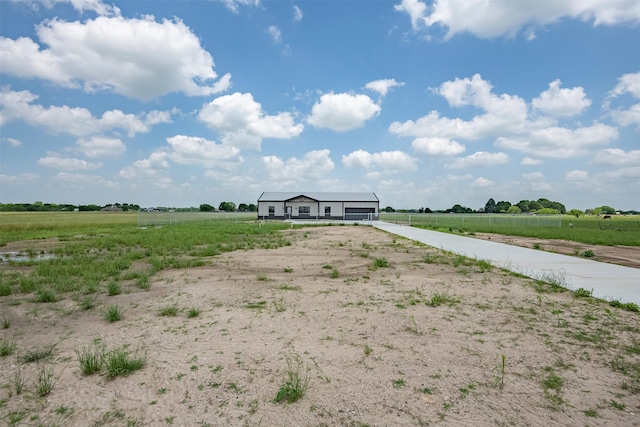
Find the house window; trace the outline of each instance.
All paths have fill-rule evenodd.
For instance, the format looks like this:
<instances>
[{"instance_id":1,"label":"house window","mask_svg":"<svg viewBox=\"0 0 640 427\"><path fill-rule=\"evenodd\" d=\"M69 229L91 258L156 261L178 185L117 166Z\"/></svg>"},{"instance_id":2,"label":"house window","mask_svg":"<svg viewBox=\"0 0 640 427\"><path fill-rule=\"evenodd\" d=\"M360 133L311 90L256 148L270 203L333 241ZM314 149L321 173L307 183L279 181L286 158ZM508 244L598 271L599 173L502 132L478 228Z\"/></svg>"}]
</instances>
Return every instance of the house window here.
<instances>
[{"instance_id":1,"label":"house window","mask_svg":"<svg viewBox=\"0 0 640 427\"><path fill-rule=\"evenodd\" d=\"M325 216L331 216L331 207L329 206L325 206Z\"/></svg>"},{"instance_id":2,"label":"house window","mask_svg":"<svg viewBox=\"0 0 640 427\"><path fill-rule=\"evenodd\" d=\"M300 206L298 212L299 210L299 215L303 216L304 215L308 216L309 214L310 216L310 206Z\"/></svg>"},{"instance_id":3,"label":"house window","mask_svg":"<svg viewBox=\"0 0 640 427\"><path fill-rule=\"evenodd\" d=\"M275 206L269 206L268 209L269 216L274 216L275 214Z\"/></svg>"}]
</instances>

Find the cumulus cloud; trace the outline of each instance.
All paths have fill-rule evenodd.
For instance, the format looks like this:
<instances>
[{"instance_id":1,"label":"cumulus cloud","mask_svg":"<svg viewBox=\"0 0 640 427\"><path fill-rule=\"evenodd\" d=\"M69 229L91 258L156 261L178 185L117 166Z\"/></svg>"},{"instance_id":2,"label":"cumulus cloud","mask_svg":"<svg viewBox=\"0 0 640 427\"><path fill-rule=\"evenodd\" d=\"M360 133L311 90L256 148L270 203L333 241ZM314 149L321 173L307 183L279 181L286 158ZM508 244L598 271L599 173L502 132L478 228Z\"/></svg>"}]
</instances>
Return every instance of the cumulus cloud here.
<instances>
[{"instance_id":1,"label":"cumulus cloud","mask_svg":"<svg viewBox=\"0 0 640 427\"><path fill-rule=\"evenodd\" d=\"M181 164L191 164L200 165L208 168L221 167L226 167L230 164L237 164L242 163L243 159L240 155L240 150L231 146L220 144L198 137L193 137L181 135L177 135L166 139L171 149L168 156L173 162Z\"/></svg>"},{"instance_id":2,"label":"cumulus cloud","mask_svg":"<svg viewBox=\"0 0 640 427\"><path fill-rule=\"evenodd\" d=\"M60 157L60 156L54 154L50 154L45 157L38 160L38 164L42 166L58 169L65 170L93 170L102 167L102 163L93 163L85 161L80 159Z\"/></svg>"},{"instance_id":3,"label":"cumulus cloud","mask_svg":"<svg viewBox=\"0 0 640 427\"><path fill-rule=\"evenodd\" d=\"M495 183L494 181L481 177L479 177L472 182L471 185L472 188L486 188L491 187L496 184Z\"/></svg>"},{"instance_id":4,"label":"cumulus cloud","mask_svg":"<svg viewBox=\"0 0 640 427\"><path fill-rule=\"evenodd\" d=\"M81 13L93 12L99 15L112 16L120 16L121 13L119 8L114 5L110 5L104 4L104 2L100 0L17 0L30 6L34 9L37 9L40 4L49 10L58 4L69 4L77 11Z\"/></svg>"},{"instance_id":5,"label":"cumulus cloud","mask_svg":"<svg viewBox=\"0 0 640 427\"><path fill-rule=\"evenodd\" d=\"M47 107L32 103L39 97L28 91L12 91L5 87L0 92L0 127L10 121L20 119L24 121L29 125L43 127L54 133L65 133L77 136L82 136L109 131L123 130L131 137L138 133L148 133L154 124L171 122L171 116L169 112L161 111L153 111L137 115L127 114L119 110L112 110L104 112L100 118L94 117L90 111L84 108L64 106L53 106Z\"/></svg>"},{"instance_id":6,"label":"cumulus cloud","mask_svg":"<svg viewBox=\"0 0 640 427\"><path fill-rule=\"evenodd\" d=\"M532 103L533 107L546 114L558 117L564 117L573 116L582 113L583 110L591 105L591 100L588 99L582 87L577 87L570 89L560 88L562 82L558 79L549 84L549 89L541 93L539 97L533 99Z\"/></svg>"},{"instance_id":7,"label":"cumulus cloud","mask_svg":"<svg viewBox=\"0 0 640 427\"><path fill-rule=\"evenodd\" d=\"M40 176L34 173L22 173L18 175L12 175L0 174L0 182L16 184L30 184L36 182Z\"/></svg>"},{"instance_id":8,"label":"cumulus cloud","mask_svg":"<svg viewBox=\"0 0 640 427\"><path fill-rule=\"evenodd\" d=\"M128 19L118 16L111 17L101 16L93 20L68 22L57 19L45 21L35 28L40 44L27 37L21 37L15 40L0 36L0 54L3 58L3 72L23 78L39 78L64 87L81 88L87 92L108 91L141 100L148 100L179 91L190 96L212 95L227 90L230 85L230 74L217 79L212 56L201 47L199 38L180 19L156 21L152 15L139 19Z\"/></svg>"},{"instance_id":9,"label":"cumulus cloud","mask_svg":"<svg viewBox=\"0 0 640 427\"><path fill-rule=\"evenodd\" d=\"M123 178L132 180L141 179L148 179L165 178L163 174L170 166L167 158L169 154L165 151L160 150L153 153L146 159L138 160L131 165L122 169L119 173L119 176ZM166 182L161 179L161 181Z\"/></svg>"},{"instance_id":10,"label":"cumulus cloud","mask_svg":"<svg viewBox=\"0 0 640 427\"><path fill-rule=\"evenodd\" d=\"M8 137L6 138L3 137L0 141L7 143L11 146L17 148L22 147L23 144L22 141L21 141L17 139Z\"/></svg>"},{"instance_id":11,"label":"cumulus cloud","mask_svg":"<svg viewBox=\"0 0 640 427\"><path fill-rule=\"evenodd\" d=\"M441 117L439 112L433 111L415 121L409 120L403 123L394 121L389 127L389 131L400 136L459 139L476 140L501 134L522 132L532 124L527 123L527 104L522 98L506 94L496 95L492 90L492 85L477 73L471 79L467 78L444 82L439 88L433 89L434 93L443 96L452 107L472 106L484 111L484 114L480 114L468 121L457 118L451 118Z\"/></svg>"},{"instance_id":12,"label":"cumulus cloud","mask_svg":"<svg viewBox=\"0 0 640 427\"><path fill-rule=\"evenodd\" d=\"M472 167L484 167L507 163L509 159L508 155L501 152L494 153L479 151L468 156L455 159L445 165L446 168L457 169L464 169Z\"/></svg>"},{"instance_id":13,"label":"cumulus cloud","mask_svg":"<svg viewBox=\"0 0 640 427\"><path fill-rule=\"evenodd\" d=\"M622 75L619 79L619 82L614 89L610 92L609 97L617 97L622 95L626 93L630 93L634 98L640 98L640 72L636 73L631 73Z\"/></svg>"},{"instance_id":14,"label":"cumulus cloud","mask_svg":"<svg viewBox=\"0 0 640 427\"><path fill-rule=\"evenodd\" d=\"M575 130L561 127L551 127L533 131L526 137L499 137L494 144L499 147L517 150L535 155L539 157L558 158L566 158L586 155L590 149L605 145L618 138L618 132L616 128L602 124L596 124L586 127L582 127Z\"/></svg>"},{"instance_id":15,"label":"cumulus cloud","mask_svg":"<svg viewBox=\"0 0 640 427\"><path fill-rule=\"evenodd\" d=\"M640 99L640 72L638 73L631 73L622 75L619 79L619 82L613 90L609 94L604 103L604 108L609 109L611 101L616 98L629 93L633 98ZM640 102L626 109L617 108L610 113L614 121L621 126L626 126L635 125L640 130Z\"/></svg>"},{"instance_id":16,"label":"cumulus cloud","mask_svg":"<svg viewBox=\"0 0 640 427\"><path fill-rule=\"evenodd\" d=\"M451 156L463 153L466 149L464 145L448 138L434 137L421 137L413 140L412 145L416 153L432 156Z\"/></svg>"},{"instance_id":17,"label":"cumulus cloud","mask_svg":"<svg viewBox=\"0 0 640 427\"><path fill-rule=\"evenodd\" d=\"M298 159L294 157L284 160L276 156L266 156L262 158L262 163L268 174L269 180L284 180L299 181L311 179L319 180L335 169L335 165L329 156L331 152L327 149L323 150L316 150L306 153L302 159Z\"/></svg>"},{"instance_id":18,"label":"cumulus cloud","mask_svg":"<svg viewBox=\"0 0 640 427\"><path fill-rule=\"evenodd\" d=\"M234 93L234 94L222 96L203 106L197 117L211 129L220 132L223 143L242 148L260 150L263 138L290 139L301 134L305 125L295 123L293 115L288 112L282 112L276 115L267 115L262 109L261 104L255 101L250 93Z\"/></svg>"},{"instance_id":19,"label":"cumulus cloud","mask_svg":"<svg viewBox=\"0 0 640 427\"><path fill-rule=\"evenodd\" d=\"M77 185L78 187L95 189L97 187L114 188L118 187L117 183L105 179L98 175L82 174L76 173L60 172L54 176L54 180Z\"/></svg>"},{"instance_id":20,"label":"cumulus cloud","mask_svg":"<svg viewBox=\"0 0 640 427\"><path fill-rule=\"evenodd\" d=\"M398 82L394 79L381 79L370 82L365 85L365 88L374 91L378 93L383 97L387 94L389 90L395 87L401 87L406 84L403 82Z\"/></svg>"},{"instance_id":21,"label":"cumulus cloud","mask_svg":"<svg viewBox=\"0 0 640 427\"><path fill-rule=\"evenodd\" d=\"M479 0L464 1L450 0L435 0L429 7L425 2L417 0L403 0L394 8L399 12L409 14L413 30L446 29L446 40L460 33L470 33L480 38L490 38L504 36L514 36L521 32L525 32L529 39L534 39L534 30L567 18L590 22L594 25L615 25L640 22L640 4L634 0L622 0L618 1L602 0L583 1L579 0L524 2L509 1L495 2Z\"/></svg>"},{"instance_id":22,"label":"cumulus cloud","mask_svg":"<svg viewBox=\"0 0 640 427\"><path fill-rule=\"evenodd\" d=\"M523 158L520 164L526 166L530 166L543 164L544 163L542 160L538 159L534 159L529 157L524 157L526 158Z\"/></svg>"},{"instance_id":23,"label":"cumulus cloud","mask_svg":"<svg viewBox=\"0 0 640 427\"><path fill-rule=\"evenodd\" d=\"M616 148L612 148L608 149L604 149L597 152L590 163L602 165L623 166L640 166L640 150L633 150L626 152L624 150Z\"/></svg>"},{"instance_id":24,"label":"cumulus cloud","mask_svg":"<svg viewBox=\"0 0 640 427\"><path fill-rule=\"evenodd\" d=\"M299 22L301 21L303 17L303 13L301 9L298 6L294 5L293 8L294 13L293 16L293 20L297 22Z\"/></svg>"},{"instance_id":25,"label":"cumulus cloud","mask_svg":"<svg viewBox=\"0 0 640 427\"><path fill-rule=\"evenodd\" d=\"M372 153L362 150L358 150L342 157L342 163L348 168L366 168L364 169L376 168L381 169L386 172L398 172L413 171L417 169L417 161L405 152L399 151L387 151L376 153Z\"/></svg>"},{"instance_id":26,"label":"cumulus cloud","mask_svg":"<svg viewBox=\"0 0 640 427\"><path fill-rule=\"evenodd\" d=\"M565 173L565 177L567 181L576 182L581 182L588 181L589 179L589 175L587 171L579 170L571 170L573 171L568 171Z\"/></svg>"},{"instance_id":27,"label":"cumulus cloud","mask_svg":"<svg viewBox=\"0 0 640 427\"><path fill-rule=\"evenodd\" d=\"M89 158L95 158L116 159L126 152L126 148L124 144L120 139L103 137L99 136L95 136L87 139L80 139L75 143L79 151Z\"/></svg>"},{"instance_id":28,"label":"cumulus cloud","mask_svg":"<svg viewBox=\"0 0 640 427\"><path fill-rule=\"evenodd\" d=\"M321 96L320 100L313 105L311 115L307 118L307 122L317 128L327 128L336 131L348 131L363 126L366 121L379 114L381 107L375 103L372 99L365 95L359 94L355 95L346 93L329 93Z\"/></svg>"}]
</instances>

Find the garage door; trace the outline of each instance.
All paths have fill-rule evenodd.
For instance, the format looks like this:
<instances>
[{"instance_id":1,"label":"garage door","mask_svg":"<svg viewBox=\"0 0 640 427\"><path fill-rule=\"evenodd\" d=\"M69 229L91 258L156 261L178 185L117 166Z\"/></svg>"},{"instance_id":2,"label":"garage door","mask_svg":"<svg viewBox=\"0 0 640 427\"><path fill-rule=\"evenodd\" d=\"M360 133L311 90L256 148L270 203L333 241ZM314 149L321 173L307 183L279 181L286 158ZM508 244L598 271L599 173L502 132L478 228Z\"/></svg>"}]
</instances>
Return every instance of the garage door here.
<instances>
[{"instance_id":1,"label":"garage door","mask_svg":"<svg viewBox=\"0 0 640 427\"><path fill-rule=\"evenodd\" d=\"M370 215L375 215L375 208L345 208L345 219L350 220L365 220L369 219Z\"/></svg>"}]
</instances>

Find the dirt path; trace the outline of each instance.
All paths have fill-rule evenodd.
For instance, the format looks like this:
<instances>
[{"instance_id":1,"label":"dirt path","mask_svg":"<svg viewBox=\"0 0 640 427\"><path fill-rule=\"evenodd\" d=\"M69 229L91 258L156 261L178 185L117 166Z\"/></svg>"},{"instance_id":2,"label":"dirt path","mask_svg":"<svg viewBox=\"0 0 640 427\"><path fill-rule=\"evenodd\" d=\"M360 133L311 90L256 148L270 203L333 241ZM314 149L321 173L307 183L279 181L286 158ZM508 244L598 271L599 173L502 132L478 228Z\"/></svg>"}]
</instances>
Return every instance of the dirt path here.
<instances>
[{"instance_id":1,"label":"dirt path","mask_svg":"<svg viewBox=\"0 0 640 427\"><path fill-rule=\"evenodd\" d=\"M209 258L203 267L162 271L153 276L149 292L124 281L122 295L95 294L95 308L82 310L71 294L59 302L36 304L29 295L17 294L0 298L0 317L9 323L0 333L2 343L15 345L14 353L0 358L0 421L10 425L126 426L176 425L181 426L257 426L292 425L309 426L420 425L483 426L640 425L640 332L638 314L615 309L604 302L577 297L478 263L366 227L332 227L286 230L291 246L267 250L240 251ZM139 346L147 351L146 366L132 374L109 380L105 374L81 375L77 352L96 343L96 338L109 349L123 347L132 352ZM273 402L287 379L287 372L293 373L310 378L305 396L293 403ZM37 395L42 369L49 369L55 379L52 391L43 398ZM118 304L124 319L109 324L103 316L108 307ZM23 356L51 347L52 355L38 362L27 362ZM176 316L160 314L173 306Z\"/></svg>"},{"instance_id":2,"label":"dirt path","mask_svg":"<svg viewBox=\"0 0 640 427\"><path fill-rule=\"evenodd\" d=\"M534 248L566 255L577 256L582 256L586 251L590 251L595 255L589 259L598 261L621 265L636 268L640 268L640 247L628 246L615 246L593 245L578 242L563 240L553 240L485 233L477 233L472 237L529 248Z\"/></svg>"}]
</instances>

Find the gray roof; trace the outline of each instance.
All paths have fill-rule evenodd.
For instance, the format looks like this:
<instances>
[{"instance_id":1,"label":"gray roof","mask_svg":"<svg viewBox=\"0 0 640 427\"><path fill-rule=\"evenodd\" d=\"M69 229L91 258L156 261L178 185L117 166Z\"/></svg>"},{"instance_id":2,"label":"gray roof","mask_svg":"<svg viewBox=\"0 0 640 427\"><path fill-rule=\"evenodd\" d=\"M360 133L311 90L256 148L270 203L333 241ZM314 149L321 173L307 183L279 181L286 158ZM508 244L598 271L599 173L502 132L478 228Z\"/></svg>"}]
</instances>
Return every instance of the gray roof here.
<instances>
[{"instance_id":1,"label":"gray roof","mask_svg":"<svg viewBox=\"0 0 640 427\"><path fill-rule=\"evenodd\" d=\"M378 197L372 192L263 192L261 196L258 198L258 202L263 201L286 201L301 196L305 196L314 200L327 202L344 201L371 202L379 202Z\"/></svg>"}]
</instances>

